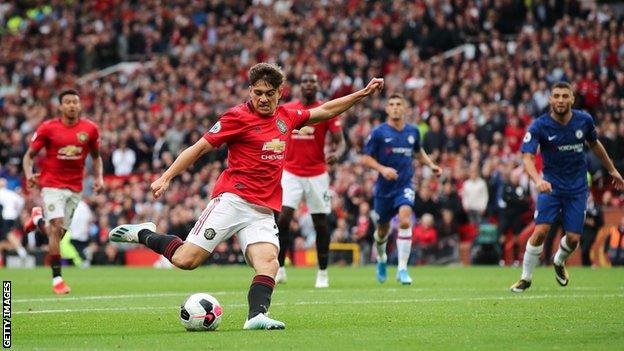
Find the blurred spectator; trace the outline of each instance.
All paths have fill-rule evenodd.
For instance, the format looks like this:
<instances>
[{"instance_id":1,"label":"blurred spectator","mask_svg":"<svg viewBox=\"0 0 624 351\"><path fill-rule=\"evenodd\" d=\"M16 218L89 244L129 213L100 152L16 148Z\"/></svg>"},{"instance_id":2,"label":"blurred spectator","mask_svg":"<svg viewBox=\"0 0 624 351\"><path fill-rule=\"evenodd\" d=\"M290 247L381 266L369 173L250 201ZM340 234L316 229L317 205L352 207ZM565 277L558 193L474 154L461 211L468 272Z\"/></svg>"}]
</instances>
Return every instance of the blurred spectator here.
<instances>
[{"instance_id":1,"label":"blurred spectator","mask_svg":"<svg viewBox=\"0 0 624 351\"><path fill-rule=\"evenodd\" d=\"M454 217L454 213L452 209L444 208L441 213L441 220L436 227L438 236L436 258L435 263L438 264L459 263L459 248L460 240L458 232L458 226Z\"/></svg>"},{"instance_id":2,"label":"blurred spectator","mask_svg":"<svg viewBox=\"0 0 624 351\"><path fill-rule=\"evenodd\" d=\"M511 230L513 245L513 254L512 259L515 265L519 264L520 256L520 245L518 241L518 236L522 231L526 224L524 221L524 215L530 208L530 199L528 190L520 185L520 174L516 171L507 176L510 178L503 184L502 197L499 203L500 210L499 225L499 241L503 246L507 237L507 233Z\"/></svg>"},{"instance_id":3,"label":"blurred spectator","mask_svg":"<svg viewBox=\"0 0 624 351\"><path fill-rule=\"evenodd\" d=\"M371 214L370 206L368 202L362 202L359 206L359 212L356 223L352 229L352 241L358 244L360 248L362 264L369 263L369 259L371 256L371 250L373 239L373 234L375 230L375 226L370 216Z\"/></svg>"},{"instance_id":4,"label":"blurred spectator","mask_svg":"<svg viewBox=\"0 0 624 351\"><path fill-rule=\"evenodd\" d=\"M477 225L481 223L483 214L486 209L489 197L487 185L479 173L479 168L475 165L470 167L469 178L464 182L461 190L462 204L464 209L467 213L470 223Z\"/></svg>"},{"instance_id":5,"label":"blurred spectator","mask_svg":"<svg viewBox=\"0 0 624 351\"><path fill-rule=\"evenodd\" d=\"M624 216L620 222L619 226L617 228L613 228L610 232L610 237L608 243L608 256L610 261L613 266L620 266L624 265Z\"/></svg>"},{"instance_id":6,"label":"blurred spectator","mask_svg":"<svg viewBox=\"0 0 624 351\"><path fill-rule=\"evenodd\" d=\"M136 160L136 156L135 152L131 149L127 147L126 140L120 142L118 147L112 154L112 162L115 170L114 174L118 176L123 176L131 174L135 164Z\"/></svg>"},{"instance_id":7,"label":"blurred spectator","mask_svg":"<svg viewBox=\"0 0 624 351\"><path fill-rule=\"evenodd\" d=\"M593 196L590 191L588 199L585 215L585 220L580 242L582 262L583 266L591 266L592 264L590 256L591 249L599 230L604 224L604 217L601 206L594 201Z\"/></svg>"},{"instance_id":8,"label":"blurred spectator","mask_svg":"<svg viewBox=\"0 0 624 351\"><path fill-rule=\"evenodd\" d=\"M432 262L434 259L434 255L437 250L437 244L438 236L436 228L434 226L434 216L426 212L421 218L420 222L413 228L412 233L413 237L412 238L415 248L414 252L416 259L419 264L424 264Z\"/></svg>"}]
</instances>

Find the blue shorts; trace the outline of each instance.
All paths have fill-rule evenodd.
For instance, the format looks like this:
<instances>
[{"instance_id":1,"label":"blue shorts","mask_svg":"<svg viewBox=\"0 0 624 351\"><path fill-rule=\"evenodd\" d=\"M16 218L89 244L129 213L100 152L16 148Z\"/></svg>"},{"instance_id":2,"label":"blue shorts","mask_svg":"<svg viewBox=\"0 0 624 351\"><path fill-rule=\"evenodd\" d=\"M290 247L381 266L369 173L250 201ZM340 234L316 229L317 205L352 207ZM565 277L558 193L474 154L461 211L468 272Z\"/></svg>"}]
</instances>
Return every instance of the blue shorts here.
<instances>
[{"instance_id":1,"label":"blue shorts","mask_svg":"<svg viewBox=\"0 0 624 351\"><path fill-rule=\"evenodd\" d=\"M581 193L573 195L554 195L550 193L539 193L537 201L537 208L534 215L536 224L552 224L560 214L564 231L579 234L583 232L586 208L588 196L587 191Z\"/></svg>"},{"instance_id":2,"label":"blue shorts","mask_svg":"<svg viewBox=\"0 0 624 351\"><path fill-rule=\"evenodd\" d=\"M406 205L412 208L414 204L415 191L410 187L406 187L400 191L396 191L394 196L386 197L374 197L374 211L376 215L376 220L377 224L384 224L389 222L398 212L399 207Z\"/></svg>"}]
</instances>

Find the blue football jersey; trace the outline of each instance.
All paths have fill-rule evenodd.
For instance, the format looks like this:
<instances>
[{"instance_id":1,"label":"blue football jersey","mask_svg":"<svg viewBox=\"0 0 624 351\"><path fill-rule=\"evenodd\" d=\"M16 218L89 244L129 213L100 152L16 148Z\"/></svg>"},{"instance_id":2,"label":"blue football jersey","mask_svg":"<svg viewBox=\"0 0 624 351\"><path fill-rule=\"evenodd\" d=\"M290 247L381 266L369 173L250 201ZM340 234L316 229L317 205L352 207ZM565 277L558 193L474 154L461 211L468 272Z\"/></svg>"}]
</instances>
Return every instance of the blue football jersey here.
<instances>
[{"instance_id":1,"label":"blue football jersey","mask_svg":"<svg viewBox=\"0 0 624 351\"><path fill-rule=\"evenodd\" d=\"M543 178L552 184L553 194L570 195L586 191L588 187L587 180L588 163L584 151L585 142L594 142L598 139L593 119L588 113L578 110L572 110L572 118L565 126L554 120L547 112L534 120L524 137L521 152L535 154L539 145L543 160Z\"/></svg>"},{"instance_id":2,"label":"blue football jersey","mask_svg":"<svg viewBox=\"0 0 624 351\"><path fill-rule=\"evenodd\" d=\"M414 174L413 157L415 153L420 152L420 136L418 128L412 125L406 124L402 131L397 130L386 123L383 123L374 129L368 139L364 148L364 153L372 157L383 166L394 168L398 174L398 179L394 181L389 181L379 174L375 187L375 196L380 197L393 197L398 190L402 192L405 187L412 187L412 179Z\"/></svg>"}]
</instances>

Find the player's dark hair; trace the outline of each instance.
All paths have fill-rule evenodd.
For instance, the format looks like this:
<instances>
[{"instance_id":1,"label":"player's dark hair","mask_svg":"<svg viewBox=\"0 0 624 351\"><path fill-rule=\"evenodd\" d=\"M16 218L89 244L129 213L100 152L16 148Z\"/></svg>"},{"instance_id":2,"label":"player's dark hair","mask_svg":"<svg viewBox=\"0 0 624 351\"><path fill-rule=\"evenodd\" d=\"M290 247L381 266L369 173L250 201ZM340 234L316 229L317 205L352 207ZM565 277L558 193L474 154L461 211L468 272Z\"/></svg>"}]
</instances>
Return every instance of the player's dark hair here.
<instances>
[{"instance_id":1,"label":"player's dark hair","mask_svg":"<svg viewBox=\"0 0 624 351\"><path fill-rule=\"evenodd\" d=\"M248 75L250 85L255 85L259 81L264 81L274 88L279 88L283 83L285 79L285 75L280 67L274 64L266 63L258 63L250 68Z\"/></svg>"},{"instance_id":2,"label":"player's dark hair","mask_svg":"<svg viewBox=\"0 0 624 351\"><path fill-rule=\"evenodd\" d=\"M400 99L404 101L405 102L406 100L403 94L401 93L395 92L389 95L388 100L395 99Z\"/></svg>"},{"instance_id":3,"label":"player's dark hair","mask_svg":"<svg viewBox=\"0 0 624 351\"><path fill-rule=\"evenodd\" d=\"M306 76L312 77L315 79L313 80L318 80L317 74L311 71L306 71L301 75L300 80L303 80L303 77L308 77Z\"/></svg>"},{"instance_id":4,"label":"player's dark hair","mask_svg":"<svg viewBox=\"0 0 624 351\"><path fill-rule=\"evenodd\" d=\"M572 86L569 82L561 81L554 83L551 88L551 90L553 90L557 88L566 89L570 90L573 94L574 92L574 90Z\"/></svg>"},{"instance_id":5,"label":"player's dark hair","mask_svg":"<svg viewBox=\"0 0 624 351\"><path fill-rule=\"evenodd\" d=\"M59 103L62 103L63 97L67 95L75 95L79 97L80 97L80 95L77 90L73 89L66 89L61 92L59 96Z\"/></svg>"}]
</instances>

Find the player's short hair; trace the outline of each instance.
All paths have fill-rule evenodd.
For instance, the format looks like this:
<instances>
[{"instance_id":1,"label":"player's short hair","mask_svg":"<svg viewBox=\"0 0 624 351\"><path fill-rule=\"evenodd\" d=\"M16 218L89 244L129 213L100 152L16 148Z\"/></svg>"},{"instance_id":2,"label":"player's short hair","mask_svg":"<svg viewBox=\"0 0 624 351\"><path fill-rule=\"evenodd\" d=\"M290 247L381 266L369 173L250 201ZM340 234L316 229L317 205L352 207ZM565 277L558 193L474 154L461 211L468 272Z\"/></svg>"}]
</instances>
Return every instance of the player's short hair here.
<instances>
[{"instance_id":1,"label":"player's short hair","mask_svg":"<svg viewBox=\"0 0 624 351\"><path fill-rule=\"evenodd\" d=\"M402 93L396 92L393 93L389 95L391 96L388 97L388 101L392 99L400 99L404 101L405 103L406 99L405 97Z\"/></svg>"},{"instance_id":2,"label":"player's short hair","mask_svg":"<svg viewBox=\"0 0 624 351\"><path fill-rule=\"evenodd\" d=\"M574 90L572 86L569 82L561 81L554 83L551 87L551 91L557 88L563 89L567 89L571 91L574 95Z\"/></svg>"},{"instance_id":3,"label":"player's short hair","mask_svg":"<svg viewBox=\"0 0 624 351\"><path fill-rule=\"evenodd\" d=\"M266 63L262 62L264 63L259 63L251 67L248 73L248 78L251 86L255 85L259 81L264 81L274 88L279 88L283 83L285 79L285 76L282 70L277 64Z\"/></svg>"},{"instance_id":4,"label":"player's short hair","mask_svg":"<svg viewBox=\"0 0 624 351\"><path fill-rule=\"evenodd\" d=\"M79 97L80 97L80 95L77 90L73 89L66 89L61 92L58 99L59 99L59 103L62 103L63 97L67 95L75 95Z\"/></svg>"}]
</instances>

